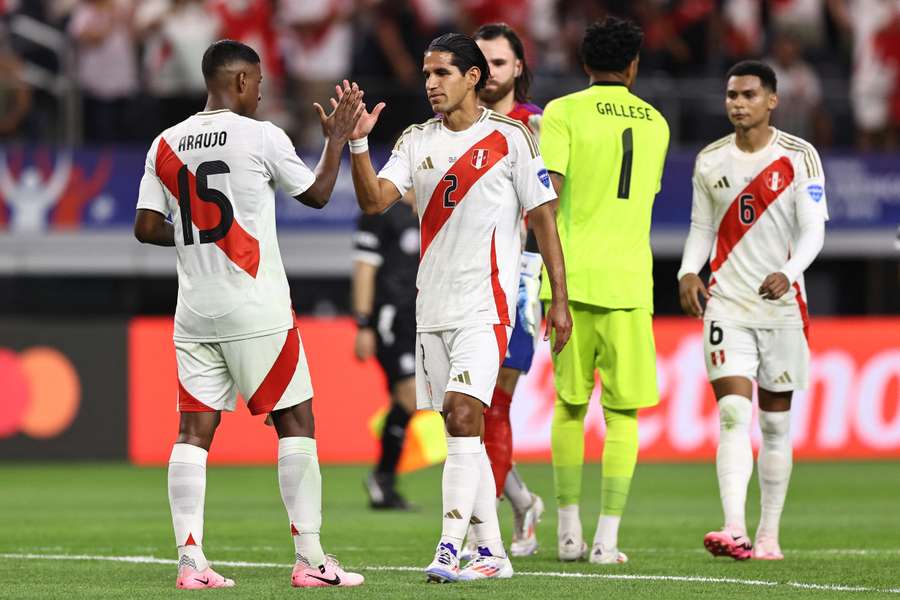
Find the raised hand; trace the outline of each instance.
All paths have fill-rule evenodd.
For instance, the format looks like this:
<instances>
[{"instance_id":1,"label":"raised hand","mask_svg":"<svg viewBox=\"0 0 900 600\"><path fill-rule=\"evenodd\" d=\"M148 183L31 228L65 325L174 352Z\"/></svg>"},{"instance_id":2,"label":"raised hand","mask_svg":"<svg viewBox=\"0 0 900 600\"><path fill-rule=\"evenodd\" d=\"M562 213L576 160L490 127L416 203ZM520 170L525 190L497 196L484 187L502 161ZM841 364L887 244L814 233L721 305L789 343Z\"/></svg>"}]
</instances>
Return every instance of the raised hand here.
<instances>
[{"instance_id":1,"label":"raised hand","mask_svg":"<svg viewBox=\"0 0 900 600\"><path fill-rule=\"evenodd\" d=\"M358 88L357 84L344 80L343 87L337 84L336 89L339 100L330 99L332 110L330 114L326 114L322 106L314 102L314 107L319 116L324 136L327 138L343 144L349 140L364 110L362 99L364 92Z\"/></svg>"},{"instance_id":2,"label":"raised hand","mask_svg":"<svg viewBox=\"0 0 900 600\"><path fill-rule=\"evenodd\" d=\"M360 139L367 136L372 130L377 122L380 114L386 105L384 102L379 102L371 112L367 112L365 103L362 104L362 109L361 114L349 139ZM336 89L339 99L342 99L348 81L344 80L345 87L342 91L341 87L336 85ZM332 99L333 104L336 102Z\"/></svg>"},{"instance_id":3,"label":"raised hand","mask_svg":"<svg viewBox=\"0 0 900 600\"><path fill-rule=\"evenodd\" d=\"M682 310L687 314L694 317L701 318L704 312L704 305L701 304L700 297L703 297L704 302L709 300L709 292L698 275L693 273L688 273L683 276L679 282L679 297Z\"/></svg>"}]
</instances>

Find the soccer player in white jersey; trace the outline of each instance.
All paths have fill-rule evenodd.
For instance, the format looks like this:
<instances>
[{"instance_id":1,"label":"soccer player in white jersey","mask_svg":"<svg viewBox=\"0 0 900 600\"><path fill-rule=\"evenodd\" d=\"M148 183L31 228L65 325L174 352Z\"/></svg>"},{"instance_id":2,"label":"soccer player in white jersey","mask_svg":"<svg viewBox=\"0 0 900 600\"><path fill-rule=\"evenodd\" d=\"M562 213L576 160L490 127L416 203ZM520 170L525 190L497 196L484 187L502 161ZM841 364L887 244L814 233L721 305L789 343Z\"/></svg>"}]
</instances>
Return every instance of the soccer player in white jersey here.
<instances>
[{"instance_id":1,"label":"soccer player in white jersey","mask_svg":"<svg viewBox=\"0 0 900 600\"><path fill-rule=\"evenodd\" d=\"M489 66L472 37L449 33L432 41L424 55L423 70L426 94L434 112L443 116L408 128L399 139L386 165L376 174L367 151L366 137L385 105L364 113L351 137L351 166L358 202L365 213L382 212L411 188L415 190L421 226L420 263L418 271L416 373L418 408L442 411L447 434L448 454L442 478L442 531L433 562L425 570L430 582L510 577L513 572L502 542L497 517L493 474L482 440L484 407L489 407L515 315L522 245L520 231L523 210L527 212L547 266L553 292L545 340L552 336L554 352L566 344L571 331L562 254L550 202L555 196L536 143L523 123L478 106L478 94L489 77ZM459 550L470 521L479 555L459 570Z\"/></svg>"},{"instance_id":2,"label":"soccer player in white jersey","mask_svg":"<svg viewBox=\"0 0 900 600\"><path fill-rule=\"evenodd\" d=\"M152 142L140 188L134 234L141 242L176 247L179 289L174 332L178 378L179 433L169 461L168 489L179 560L177 587L184 589L231 587L235 583L212 570L203 551L204 507L207 456L222 410L234 411L238 391L244 396L251 414L270 414L278 437L278 479L295 546L296 562L292 574L293 587L361 585L363 576L344 571L333 557L325 555L318 538L321 522L321 481L315 442L310 375L291 306L289 289L277 242L275 227L275 187L279 187L305 205L321 209L328 202L337 176L342 150L362 111L362 91L344 81L341 100L328 115L317 105L326 145L314 174L301 162L285 132L272 124L251 119L260 100L261 73L258 54L250 47L229 39L213 43L203 55L202 68L209 93L205 110L164 131Z\"/></svg>"},{"instance_id":3,"label":"soccer player in white jersey","mask_svg":"<svg viewBox=\"0 0 900 600\"><path fill-rule=\"evenodd\" d=\"M691 225L678 278L681 307L687 314L704 319L704 358L719 408L720 436L716 460L718 480L725 521L723 529L706 534L704 544L713 555L744 559L780 560L779 524L792 467L790 412L792 391L807 388L809 355L807 302L802 276L822 248L827 215L824 174L818 154L810 143L769 126L770 114L777 107L776 76L770 67L755 60L737 63L728 73L725 106L735 132L707 146L697 157L694 171ZM750 433L753 381L758 383L759 422L763 438L757 459L761 498L761 516L753 545L746 532L745 511L747 488L754 467ZM708 288L697 275L708 260L711 272Z\"/></svg>"}]
</instances>

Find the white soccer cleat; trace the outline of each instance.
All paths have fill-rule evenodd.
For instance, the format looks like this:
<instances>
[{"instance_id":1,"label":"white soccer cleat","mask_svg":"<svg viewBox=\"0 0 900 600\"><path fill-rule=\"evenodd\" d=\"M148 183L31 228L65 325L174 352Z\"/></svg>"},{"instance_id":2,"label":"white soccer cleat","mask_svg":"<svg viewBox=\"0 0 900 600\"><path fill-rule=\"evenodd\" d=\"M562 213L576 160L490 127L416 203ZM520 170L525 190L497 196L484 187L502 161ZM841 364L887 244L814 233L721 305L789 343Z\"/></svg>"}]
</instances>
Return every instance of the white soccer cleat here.
<instances>
[{"instance_id":1,"label":"white soccer cleat","mask_svg":"<svg viewBox=\"0 0 900 600\"><path fill-rule=\"evenodd\" d=\"M629 561L627 555L621 552L616 548L609 550L605 550L601 544L594 544L590 553L589 562L593 564L608 565L623 564Z\"/></svg>"},{"instance_id":2,"label":"white soccer cleat","mask_svg":"<svg viewBox=\"0 0 900 600\"><path fill-rule=\"evenodd\" d=\"M510 560L506 557L497 557L492 555L484 548L479 548L479 555L467 564L459 573L459 581L470 581L484 579L500 579L511 578L514 572Z\"/></svg>"},{"instance_id":3,"label":"white soccer cleat","mask_svg":"<svg viewBox=\"0 0 900 600\"><path fill-rule=\"evenodd\" d=\"M532 502L528 509L521 513L514 510L514 530L510 550L510 554L515 557L521 557L533 555L537 552L539 546L536 534L536 528L541 519L544 509L544 504L541 498L535 494L531 494Z\"/></svg>"},{"instance_id":4,"label":"white soccer cleat","mask_svg":"<svg viewBox=\"0 0 900 600\"><path fill-rule=\"evenodd\" d=\"M753 546L752 557L753 560L783 560L784 556L781 550L777 538L767 537L762 537L758 536Z\"/></svg>"},{"instance_id":5,"label":"white soccer cleat","mask_svg":"<svg viewBox=\"0 0 900 600\"><path fill-rule=\"evenodd\" d=\"M451 543L440 543L437 547L433 561L426 567L425 572L428 583L449 583L456 582L459 577L459 561L456 548Z\"/></svg>"},{"instance_id":6,"label":"white soccer cleat","mask_svg":"<svg viewBox=\"0 0 900 600\"><path fill-rule=\"evenodd\" d=\"M561 534L558 540L558 557L560 561L568 562L582 560L587 556L588 550L588 546L581 537L574 534Z\"/></svg>"}]
</instances>

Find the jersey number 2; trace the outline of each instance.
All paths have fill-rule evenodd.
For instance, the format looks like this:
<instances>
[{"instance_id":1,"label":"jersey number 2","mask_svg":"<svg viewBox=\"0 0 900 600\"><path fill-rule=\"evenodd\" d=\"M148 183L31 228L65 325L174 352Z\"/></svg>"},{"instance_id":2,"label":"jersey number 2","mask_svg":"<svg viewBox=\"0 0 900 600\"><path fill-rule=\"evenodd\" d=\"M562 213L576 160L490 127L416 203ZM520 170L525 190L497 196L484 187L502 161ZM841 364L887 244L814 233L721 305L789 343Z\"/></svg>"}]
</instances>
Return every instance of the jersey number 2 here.
<instances>
[{"instance_id":1,"label":"jersey number 2","mask_svg":"<svg viewBox=\"0 0 900 600\"><path fill-rule=\"evenodd\" d=\"M444 188L443 199L443 204L445 208L454 208L458 202L452 200L451 195L458 187L458 177L454 174L446 174L442 181L448 182L448 185Z\"/></svg>"},{"instance_id":2,"label":"jersey number 2","mask_svg":"<svg viewBox=\"0 0 900 600\"><path fill-rule=\"evenodd\" d=\"M633 130L629 127L622 132L622 160L619 177L617 198L621 199L628 199L630 195L630 191L633 159Z\"/></svg>"},{"instance_id":3,"label":"jersey number 2","mask_svg":"<svg viewBox=\"0 0 900 600\"><path fill-rule=\"evenodd\" d=\"M207 180L210 175L223 174L231 172L228 166L224 161L217 160L200 163L197 168L196 177L196 195L202 201L211 203L217 206L220 212L220 220L213 228L199 230L199 244L213 243L224 238L233 224L234 218L232 205L227 196L219 190L209 187ZM178 199L182 228L184 244L191 246L194 242L191 211L191 195L188 165L183 165L178 172Z\"/></svg>"}]
</instances>

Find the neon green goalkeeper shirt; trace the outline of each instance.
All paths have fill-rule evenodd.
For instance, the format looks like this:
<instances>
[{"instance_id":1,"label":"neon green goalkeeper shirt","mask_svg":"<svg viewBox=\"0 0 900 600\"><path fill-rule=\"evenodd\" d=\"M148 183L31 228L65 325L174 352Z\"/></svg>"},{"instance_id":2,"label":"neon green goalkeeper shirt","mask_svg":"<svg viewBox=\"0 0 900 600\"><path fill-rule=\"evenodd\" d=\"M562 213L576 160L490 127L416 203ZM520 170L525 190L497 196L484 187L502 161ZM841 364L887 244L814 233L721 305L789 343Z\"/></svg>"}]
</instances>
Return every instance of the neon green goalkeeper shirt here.
<instances>
[{"instance_id":1,"label":"neon green goalkeeper shirt","mask_svg":"<svg viewBox=\"0 0 900 600\"><path fill-rule=\"evenodd\" d=\"M669 142L669 127L663 116L649 104L634 95L623 84L602 82L550 102L545 109L541 127L540 146L547 170L566 176L556 217L566 265L569 300L607 308L653 308L652 256L649 237L653 202L659 189ZM545 272L540 298L550 300L548 280Z\"/></svg>"}]
</instances>

